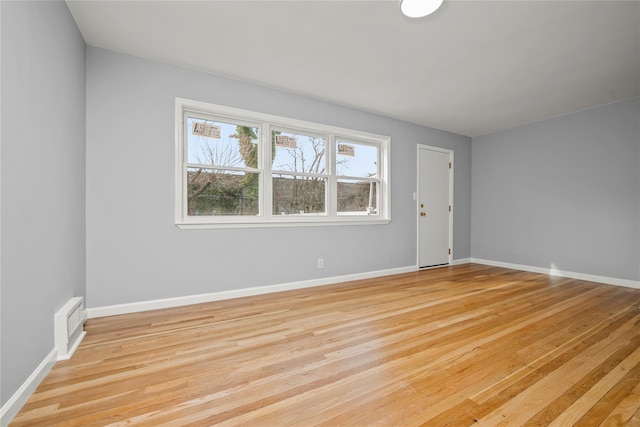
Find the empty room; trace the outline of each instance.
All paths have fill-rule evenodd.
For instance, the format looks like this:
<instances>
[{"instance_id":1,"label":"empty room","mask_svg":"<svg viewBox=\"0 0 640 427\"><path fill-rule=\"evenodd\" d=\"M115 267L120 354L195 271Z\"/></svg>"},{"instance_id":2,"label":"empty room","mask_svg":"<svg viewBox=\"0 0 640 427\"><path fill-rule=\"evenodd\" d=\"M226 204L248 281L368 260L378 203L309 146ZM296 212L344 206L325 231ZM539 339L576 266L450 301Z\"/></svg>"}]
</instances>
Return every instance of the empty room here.
<instances>
[{"instance_id":1,"label":"empty room","mask_svg":"<svg viewBox=\"0 0 640 427\"><path fill-rule=\"evenodd\" d=\"M640 1L286 0L0 1L0 426L359 426L382 425L407 426L640 426Z\"/></svg>"}]
</instances>

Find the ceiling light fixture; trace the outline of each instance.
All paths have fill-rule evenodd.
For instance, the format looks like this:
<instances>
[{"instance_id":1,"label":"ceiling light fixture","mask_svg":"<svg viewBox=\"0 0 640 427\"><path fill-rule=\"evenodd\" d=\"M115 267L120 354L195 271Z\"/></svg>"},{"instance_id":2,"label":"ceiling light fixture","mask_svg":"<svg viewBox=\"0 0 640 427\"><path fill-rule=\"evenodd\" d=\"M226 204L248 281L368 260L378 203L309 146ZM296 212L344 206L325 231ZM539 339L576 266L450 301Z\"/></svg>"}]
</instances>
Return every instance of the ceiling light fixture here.
<instances>
[{"instance_id":1,"label":"ceiling light fixture","mask_svg":"<svg viewBox=\"0 0 640 427\"><path fill-rule=\"evenodd\" d=\"M418 18L426 16L432 13L438 9L442 5L443 0L400 0L400 8L403 14L408 17L413 18Z\"/></svg>"}]
</instances>

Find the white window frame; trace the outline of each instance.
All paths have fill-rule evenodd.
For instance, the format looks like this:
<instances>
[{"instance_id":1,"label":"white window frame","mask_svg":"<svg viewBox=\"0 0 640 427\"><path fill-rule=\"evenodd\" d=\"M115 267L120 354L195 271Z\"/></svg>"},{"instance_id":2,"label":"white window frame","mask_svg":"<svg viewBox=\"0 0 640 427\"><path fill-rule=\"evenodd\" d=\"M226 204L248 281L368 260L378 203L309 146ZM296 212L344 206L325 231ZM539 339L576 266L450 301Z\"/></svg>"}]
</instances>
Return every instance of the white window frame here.
<instances>
[{"instance_id":1,"label":"white window frame","mask_svg":"<svg viewBox=\"0 0 640 427\"><path fill-rule=\"evenodd\" d=\"M378 207L382 199L381 194L382 180L377 174L375 178L367 177L361 177L346 175L338 175L337 171L335 171L331 176L334 182L333 186L336 190L332 195L334 204L336 205L336 211L337 211L337 183L340 179L349 180L363 180L372 183L372 182L376 183L376 204ZM373 143L354 139L344 135L337 135L333 146L332 147L332 155L335 155L337 146L340 142L349 144L375 146L378 145ZM352 216L363 216L368 214L365 212L336 212L339 217ZM377 164L381 164L383 155L382 154L383 150L379 148L378 153ZM333 166L337 165L335 160L331 162Z\"/></svg>"},{"instance_id":2,"label":"white window frame","mask_svg":"<svg viewBox=\"0 0 640 427\"><path fill-rule=\"evenodd\" d=\"M390 137L376 134L299 120L181 98L175 98L175 224L182 229L224 228L233 227L260 227L388 224L391 220L390 211ZM254 216L244 215L240 216L187 216L187 150L185 112L209 116L216 119L247 124L259 129L260 147L258 167L255 171L259 173L259 214ZM278 215L272 213L272 205L271 134L272 130L290 131L326 137L325 153L326 169L326 188L325 205L326 214ZM377 212L373 214L337 213L337 179L346 177L336 175L335 158L335 149L337 140L369 145L378 146L378 165Z\"/></svg>"},{"instance_id":3,"label":"white window frame","mask_svg":"<svg viewBox=\"0 0 640 427\"><path fill-rule=\"evenodd\" d=\"M315 177L325 179L325 213L308 213L301 215L294 213L289 214L284 217L280 216L273 212L273 194L271 193L266 207L272 215L272 221L281 222L297 222L296 217L319 217L324 219L328 219L329 211L330 213L328 195L331 194L329 190L331 173L330 172L330 159L328 149L331 144L327 134L306 128L298 128L269 124L268 144L271 144L272 132L277 131L301 134L305 136L325 138L325 172L321 174L301 172L290 172L271 168L272 162L271 156L272 150L267 148L268 154L268 163L264 163L270 167L265 172L265 176L270 183L269 190L272 191L273 187L271 184L274 175L302 176L311 177Z\"/></svg>"}]
</instances>

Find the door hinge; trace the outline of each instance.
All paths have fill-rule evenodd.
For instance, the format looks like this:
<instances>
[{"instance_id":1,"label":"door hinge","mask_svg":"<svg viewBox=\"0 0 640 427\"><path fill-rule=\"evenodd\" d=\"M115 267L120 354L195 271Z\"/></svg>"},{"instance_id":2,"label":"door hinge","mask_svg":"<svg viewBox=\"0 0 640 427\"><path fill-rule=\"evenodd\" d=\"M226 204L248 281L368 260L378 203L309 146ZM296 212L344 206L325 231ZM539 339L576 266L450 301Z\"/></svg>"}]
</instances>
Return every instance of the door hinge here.
<instances>
[{"instance_id":1,"label":"door hinge","mask_svg":"<svg viewBox=\"0 0 640 427\"><path fill-rule=\"evenodd\" d=\"M451 250L449 247L448 252L448 254L451 255Z\"/></svg>"},{"instance_id":2,"label":"door hinge","mask_svg":"<svg viewBox=\"0 0 640 427\"><path fill-rule=\"evenodd\" d=\"M450 161L449 163L448 166L449 164L449 169L453 168L452 167L452 163Z\"/></svg>"},{"instance_id":3,"label":"door hinge","mask_svg":"<svg viewBox=\"0 0 640 427\"><path fill-rule=\"evenodd\" d=\"M452 207L450 204L448 209L450 213L452 209Z\"/></svg>"}]
</instances>

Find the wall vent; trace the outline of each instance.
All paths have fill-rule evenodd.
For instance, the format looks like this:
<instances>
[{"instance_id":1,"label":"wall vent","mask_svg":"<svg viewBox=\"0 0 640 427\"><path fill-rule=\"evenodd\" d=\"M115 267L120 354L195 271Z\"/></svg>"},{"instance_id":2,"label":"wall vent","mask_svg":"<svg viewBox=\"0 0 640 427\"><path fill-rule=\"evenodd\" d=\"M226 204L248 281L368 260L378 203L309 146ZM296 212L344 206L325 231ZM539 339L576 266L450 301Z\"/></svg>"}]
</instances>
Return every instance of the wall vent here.
<instances>
[{"instance_id":1,"label":"wall vent","mask_svg":"<svg viewBox=\"0 0 640 427\"><path fill-rule=\"evenodd\" d=\"M83 328L84 323L87 317L83 297L74 297L61 308L55 315L54 321L55 335L55 342L58 355L58 360L63 360L70 359L86 333Z\"/></svg>"}]
</instances>

